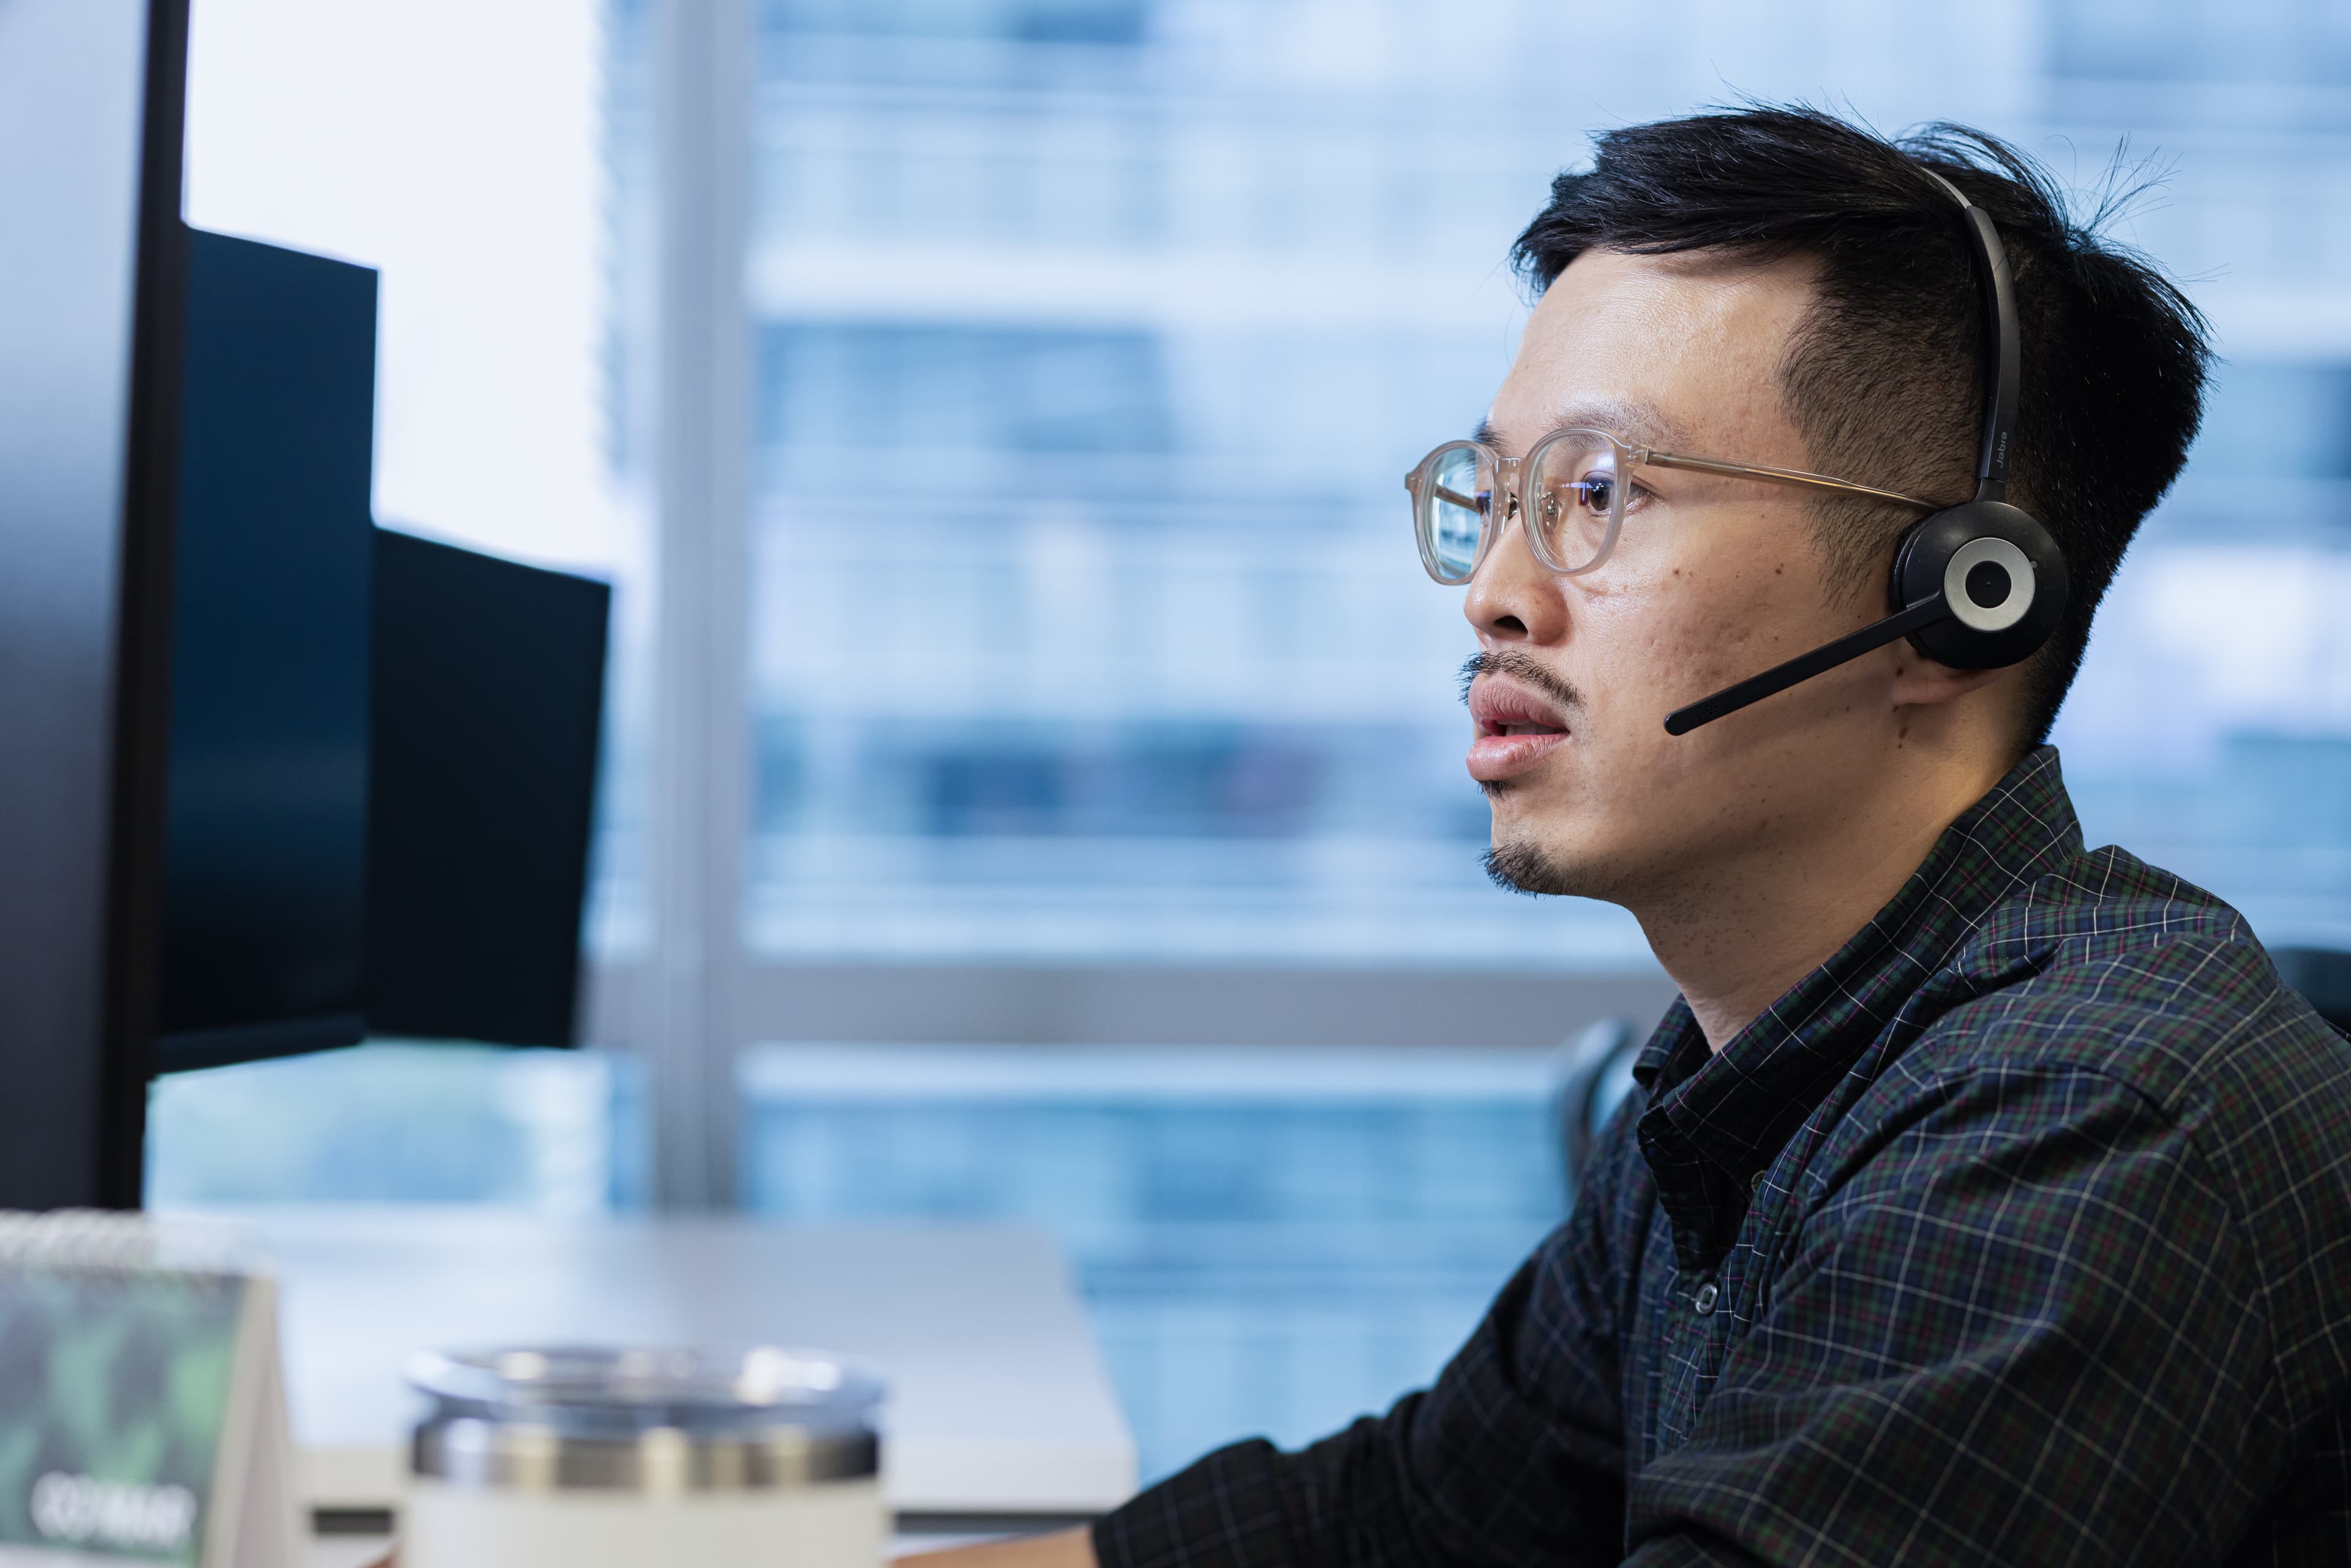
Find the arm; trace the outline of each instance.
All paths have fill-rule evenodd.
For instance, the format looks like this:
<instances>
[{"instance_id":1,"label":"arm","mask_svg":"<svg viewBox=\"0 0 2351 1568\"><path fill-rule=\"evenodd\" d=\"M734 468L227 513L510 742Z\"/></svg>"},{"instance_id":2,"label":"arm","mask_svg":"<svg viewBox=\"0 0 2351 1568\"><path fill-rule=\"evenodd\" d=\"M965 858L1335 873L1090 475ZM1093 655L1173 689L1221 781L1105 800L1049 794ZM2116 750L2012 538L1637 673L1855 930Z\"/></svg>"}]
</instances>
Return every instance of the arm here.
<instances>
[{"instance_id":1,"label":"arm","mask_svg":"<svg viewBox=\"0 0 2351 1568\"><path fill-rule=\"evenodd\" d=\"M1057 1532L904 1556L894 1560L906 1568L1098 1568L1089 1531L1074 1529Z\"/></svg>"},{"instance_id":2,"label":"arm","mask_svg":"<svg viewBox=\"0 0 2351 1568\"><path fill-rule=\"evenodd\" d=\"M1294 1454L1257 1439L1216 1451L1096 1523L1092 1542L1101 1568L1592 1568L1619 1562L1623 1538L1623 1451L1617 1316L1621 1215L1647 1213L1648 1176L1634 1143L1629 1108L1596 1149L1573 1215L1512 1278L1472 1336L1429 1390ZM1640 1190L1627 1202L1621 1190L1628 1181Z\"/></svg>"},{"instance_id":3,"label":"arm","mask_svg":"<svg viewBox=\"0 0 2351 1568\"><path fill-rule=\"evenodd\" d=\"M2283 1434L2262 1405L2271 1362L2261 1290L2238 1219L2187 1133L2134 1089L2089 1071L1980 1069L1915 1086L1891 1124L1841 1132L1792 1259L1742 1342L1735 1342L1690 1437L1641 1473L1631 1492L1628 1538L1641 1568L1688 1563L2064 1562L2139 1567L2224 1560L2283 1463Z\"/></svg>"}]
</instances>

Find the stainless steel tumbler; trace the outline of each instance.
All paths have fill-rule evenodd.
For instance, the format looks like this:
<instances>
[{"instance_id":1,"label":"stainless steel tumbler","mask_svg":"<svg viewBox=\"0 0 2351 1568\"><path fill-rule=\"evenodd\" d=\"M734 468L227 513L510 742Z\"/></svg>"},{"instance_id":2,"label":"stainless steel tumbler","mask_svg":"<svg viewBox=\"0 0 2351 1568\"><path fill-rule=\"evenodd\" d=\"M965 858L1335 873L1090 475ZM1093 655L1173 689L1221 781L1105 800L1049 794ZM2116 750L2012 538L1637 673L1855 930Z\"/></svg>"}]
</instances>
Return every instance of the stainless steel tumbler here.
<instances>
[{"instance_id":1,"label":"stainless steel tumbler","mask_svg":"<svg viewBox=\"0 0 2351 1568\"><path fill-rule=\"evenodd\" d=\"M720 1568L875 1568L888 1527L879 1483L880 1442L872 1421L881 1388L824 1356L766 1348L721 1352L674 1349L514 1348L420 1354L412 1361L408 1380L430 1403L413 1437L410 1491L401 1514L402 1568L615 1568L673 1561Z\"/></svg>"}]
</instances>

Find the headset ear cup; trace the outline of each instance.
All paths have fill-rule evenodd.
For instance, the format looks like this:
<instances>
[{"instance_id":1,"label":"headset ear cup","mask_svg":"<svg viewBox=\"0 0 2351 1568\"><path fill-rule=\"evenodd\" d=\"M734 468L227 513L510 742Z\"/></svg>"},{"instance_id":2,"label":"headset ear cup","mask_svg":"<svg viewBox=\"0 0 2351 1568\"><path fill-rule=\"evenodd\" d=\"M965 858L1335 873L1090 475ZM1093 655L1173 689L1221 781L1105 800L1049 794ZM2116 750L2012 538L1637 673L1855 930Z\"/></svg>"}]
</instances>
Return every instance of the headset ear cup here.
<instances>
[{"instance_id":1,"label":"headset ear cup","mask_svg":"<svg viewBox=\"0 0 2351 1568\"><path fill-rule=\"evenodd\" d=\"M1957 669L1989 669L2018 664L2041 648L2061 622L2071 588L2064 559L2043 524L2019 507L1997 501L1971 501L1931 514L1906 534L1896 552L1891 586L1895 610L1944 593L1958 608L1954 615L1911 635L1910 642L1922 654ZM1972 571L1996 585L2006 583L2010 598L1982 607L1961 596ZM2020 606L2013 596L2020 592L2027 597Z\"/></svg>"}]
</instances>

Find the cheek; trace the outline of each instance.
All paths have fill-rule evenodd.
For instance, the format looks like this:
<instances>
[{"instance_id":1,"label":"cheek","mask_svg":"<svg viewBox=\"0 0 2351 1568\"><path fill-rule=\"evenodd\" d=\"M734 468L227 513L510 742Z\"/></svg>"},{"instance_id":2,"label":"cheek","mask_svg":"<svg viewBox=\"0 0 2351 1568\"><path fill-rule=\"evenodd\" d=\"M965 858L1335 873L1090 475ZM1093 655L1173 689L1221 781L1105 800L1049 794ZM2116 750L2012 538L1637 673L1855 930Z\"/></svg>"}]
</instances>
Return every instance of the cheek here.
<instances>
[{"instance_id":1,"label":"cheek","mask_svg":"<svg viewBox=\"0 0 2351 1568\"><path fill-rule=\"evenodd\" d=\"M1656 555L1626 561L1621 573L1612 561L1607 581L1592 583L1582 601L1595 676L1632 691L1670 697L1668 708L1746 678L1837 633L1817 589L1818 567L1798 540L1780 539L1777 550L1765 542L1776 532L1764 519L1726 517L1710 526L1737 531L1720 537L1760 548Z\"/></svg>"},{"instance_id":2,"label":"cheek","mask_svg":"<svg viewBox=\"0 0 2351 1568\"><path fill-rule=\"evenodd\" d=\"M1592 586L1578 604L1593 690L1587 696L1602 713L1630 718L1655 708L1657 721L1672 707L1706 694L1708 682L1738 661L1733 649L1752 639L1753 605L1729 584L1694 569L1669 567Z\"/></svg>"}]
</instances>

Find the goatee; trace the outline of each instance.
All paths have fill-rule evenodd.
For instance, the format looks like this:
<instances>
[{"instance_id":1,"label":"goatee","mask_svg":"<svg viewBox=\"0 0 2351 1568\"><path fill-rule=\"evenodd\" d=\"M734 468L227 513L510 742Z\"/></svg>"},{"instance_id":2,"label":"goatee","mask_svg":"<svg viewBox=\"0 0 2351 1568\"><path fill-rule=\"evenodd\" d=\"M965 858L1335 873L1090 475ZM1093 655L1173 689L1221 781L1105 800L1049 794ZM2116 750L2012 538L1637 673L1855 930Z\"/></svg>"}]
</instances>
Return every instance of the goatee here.
<instances>
[{"instance_id":1,"label":"goatee","mask_svg":"<svg viewBox=\"0 0 2351 1568\"><path fill-rule=\"evenodd\" d=\"M1520 841L1490 846L1483 857L1484 869L1491 880L1500 888L1533 895L1570 895L1579 892L1568 869L1545 854L1541 849Z\"/></svg>"}]
</instances>

